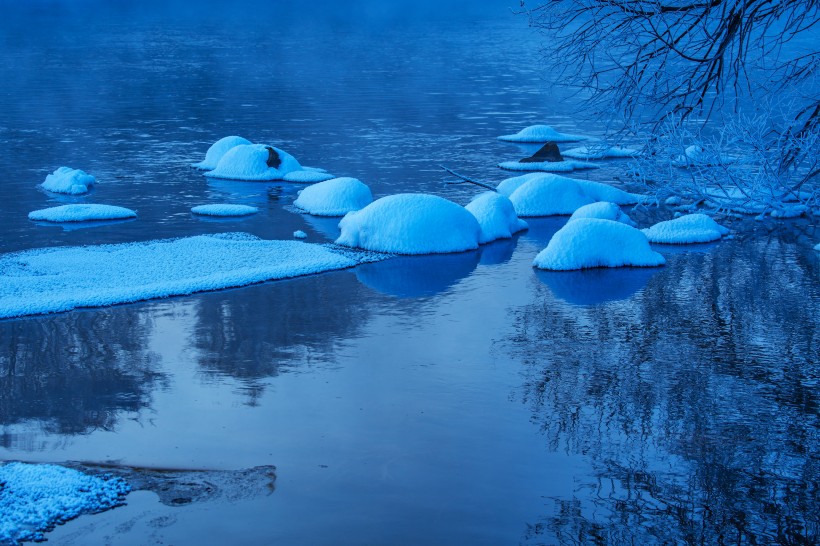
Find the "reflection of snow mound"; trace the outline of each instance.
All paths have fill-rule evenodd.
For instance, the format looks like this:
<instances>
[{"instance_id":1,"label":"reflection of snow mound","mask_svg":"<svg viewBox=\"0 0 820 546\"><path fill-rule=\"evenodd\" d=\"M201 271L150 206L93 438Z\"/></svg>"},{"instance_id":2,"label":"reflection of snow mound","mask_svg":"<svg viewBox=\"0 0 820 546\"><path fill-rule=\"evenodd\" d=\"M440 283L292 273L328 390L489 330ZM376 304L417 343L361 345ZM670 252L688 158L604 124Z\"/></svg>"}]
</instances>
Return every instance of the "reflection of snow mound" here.
<instances>
[{"instance_id":1,"label":"reflection of snow mound","mask_svg":"<svg viewBox=\"0 0 820 546\"><path fill-rule=\"evenodd\" d=\"M598 169L599 165L586 161L571 160L567 160L554 162L527 162L511 161L499 163L498 166L503 169L515 171L529 171L552 172L569 172L582 169Z\"/></svg>"},{"instance_id":2,"label":"reflection of snow mound","mask_svg":"<svg viewBox=\"0 0 820 546\"><path fill-rule=\"evenodd\" d=\"M217 141L212 145L208 149L204 160L198 163L191 164L192 167L203 170L211 170L215 168L222 157L232 148L239 145L247 145L252 143L246 139L238 136L227 136Z\"/></svg>"},{"instance_id":3,"label":"reflection of snow mound","mask_svg":"<svg viewBox=\"0 0 820 546\"><path fill-rule=\"evenodd\" d=\"M470 275L479 262L479 252L462 252L464 253L441 254L418 256L401 256L375 263L363 264L355 269L357 279L367 286L387 295L407 298L431 296L442 292L454 285L461 279Z\"/></svg>"},{"instance_id":4,"label":"reflection of snow mound","mask_svg":"<svg viewBox=\"0 0 820 546\"><path fill-rule=\"evenodd\" d=\"M201 236L112 245L34 249L0 256L0 318L65 311L79 307L103 306L226 288L350 267L359 263L350 252L341 253L322 246L294 241L261 240L246 233Z\"/></svg>"},{"instance_id":5,"label":"reflection of snow mound","mask_svg":"<svg viewBox=\"0 0 820 546\"><path fill-rule=\"evenodd\" d=\"M40 186L45 190L56 193L76 195L87 193L96 182L95 177L86 173L79 169L72 169L68 167L60 167L46 177L45 181Z\"/></svg>"},{"instance_id":6,"label":"reflection of snow mound","mask_svg":"<svg viewBox=\"0 0 820 546\"><path fill-rule=\"evenodd\" d=\"M589 139L585 136L561 133L549 126L543 125L533 125L520 130L517 134L498 136L499 140L511 142L533 143L552 142L574 142Z\"/></svg>"},{"instance_id":7,"label":"reflection of snow mound","mask_svg":"<svg viewBox=\"0 0 820 546\"><path fill-rule=\"evenodd\" d=\"M671 220L658 223L642 231L651 242L655 243L678 244L701 243L714 241L729 233L728 229L718 224L709 216L702 214L690 214Z\"/></svg>"},{"instance_id":8,"label":"reflection of snow mound","mask_svg":"<svg viewBox=\"0 0 820 546\"><path fill-rule=\"evenodd\" d=\"M30 464L12 462L0 465L0 544L17 544L21 541L44 540L43 532L53 529L55 525L63 523L85 513L96 513L121 505L130 488L123 479L112 477L94 477L72 469L50 464Z\"/></svg>"},{"instance_id":9,"label":"reflection of snow mound","mask_svg":"<svg viewBox=\"0 0 820 546\"><path fill-rule=\"evenodd\" d=\"M343 216L349 212L359 210L370 204L373 200L370 188L358 179L347 177L340 177L321 182L307 187L300 192L298 198L294 201L294 205L308 213L319 216Z\"/></svg>"},{"instance_id":10,"label":"reflection of snow mound","mask_svg":"<svg viewBox=\"0 0 820 546\"><path fill-rule=\"evenodd\" d=\"M596 305L610 301L616 301L630 298L647 284L650 278L658 272L653 268L596 268L572 271L554 271L536 270L536 276L547 285L555 296L569 303L577 305Z\"/></svg>"},{"instance_id":11,"label":"reflection of snow mound","mask_svg":"<svg viewBox=\"0 0 820 546\"><path fill-rule=\"evenodd\" d=\"M684 154L677 156L672 162L673 166L682 167L702 166L703 167L725 165L736 162L738 158L730 156L707 151L702 147L698 145L693 145L688 147L684 150Z\"/></svg>"},{"instance_id":12,"label":"reflection of snow mound","mask_svg":"<svg viewBox=\"0 0 820 546\"><path fill-rule=\"evenodd\" d=\"M568 220L572 221L581 218L595 218L611 220L623 223L632 227L636 226L635 222L626 214L620 208L617 204L605 201L601 201L582 206L577 209Z\"/></svg>"},{"instance_id":13,"label":"reflection of snow mound","mask_svg":"<svg viewBox=\"0 0 820 546\"><path fill-rule=\"evenodd\" d=\"M463 207L438 196L426 194L396 194L379 199L359 211L349 213L340 221L341 234L335 243L380 252L404 254L422 254L458 252L477 248L481 229L475 217Z\"/></svg>"},{"instance_id":14,"label":"reflection of snow mound","mask_svg":"<svg viewBox=\"0 0 820 546\"><path fill-rule=\"evenodd\" d=\"M584 160L593 159L636 157L640 152L637 150L620 147L609 147L605 145L598 145L590 144L583 146L570 149L562 152L562 156L574 159L582 159Z\"/></svg>"},{"instance_id":15,"label":"reflection of snow mound","mask_svg":"<svg viewBox=\"0 0 820 546\"><path fill-rule=\"evenodd\" d=\"M486 243L501 238L509 238L514 234L527 228L527 223L517 217L513 204L507 197L496 192L488 191L477 196L465 207L477 220L481 228L481 235L478 243Z\"/></svg>"},{"instance_id":16,"label":"reflection of snow mound","mask_svg":"<svg viewBox=\"0 0 820 546\"><path fill-rule=\"evenodd\" d=\"M550 270L570 270L600 267L642 266L656 266L665 264L664 257L652 250L646 237L640 230L616 221L593 218L583 218L569 222L551 238L546 248L537 255L533 264L538 268Z\"/></svg>"},{"instance_id":17,"label":"reflection of snow mound","mask_svg":"<svg viewBox=\"0 0 820 546\"><path fill-rule=\"evenodd\" d=\"M256 207L246 205L232 204L210 204L192 207L191 212L195 214L202 215L223 217L240 216L244 216L257 213L260 210Z\"/></svg>"},{"instance_id":18,"label":"reflection of snow mound","mask_svg":"<svg viewBox=\"0 0 820 546\"><path fill-rule=\"evenodd\" d=\"M292 171L285 174L281 179L285 181L295 183L307 183L309 184L321 182L334 178L333 175L318 169L303 168L303 170Z\"/></svg>"},{"instance_id":19,"label":"reflection of snow mound","mask_svg":"<svg viewBox=\"0 0 820 546\"><path fill-rule=\"evenodd\" d=\"M70 204L29 212L28 219L36 221L61 222L74 222L108 220L114 220L132 218L137 216L135 211L122 207L108 205L94 204Z\"/></svg>"},{"instance_id":20,"label":"reflection of snow mound","mask_svg":"<svg viewBox=\"0 0 820 546\"><path fill-rule=\"evenodd\" d=\"M263 181L280 180L289 172L301 170L301 166L295 158L286 152L274 147L270 147L263 144L237 145L227 151L212 171L204 172L205 176L235 180L246 180ZM272 148L278 155L281 162L278 167L270 167L267 163L269 156L268 148Z\"/></svg>"}]
</instances>

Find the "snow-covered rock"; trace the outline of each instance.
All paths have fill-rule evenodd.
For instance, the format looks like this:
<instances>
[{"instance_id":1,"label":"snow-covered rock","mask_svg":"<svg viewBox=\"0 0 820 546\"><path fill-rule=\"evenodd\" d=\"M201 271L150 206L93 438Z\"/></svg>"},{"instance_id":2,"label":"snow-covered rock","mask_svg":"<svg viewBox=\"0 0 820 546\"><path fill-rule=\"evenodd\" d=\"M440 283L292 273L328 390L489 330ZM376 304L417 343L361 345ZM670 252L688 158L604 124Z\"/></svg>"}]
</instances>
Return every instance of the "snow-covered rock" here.
<instances>
[{"instance_id":1,"label":"snow-covered rock","mask_svg":"<svg viewBox=\"0 0 820 546\"><path fill-rule=\"evenodd\" d=\"M18 544L23 541L39 541L44 539L43 533L84 513L95 513L121 505L131 488L121 478L109 477L95 477L72 469L50 464L29 464L17 462L11 462L0 465L0 544Z\"/></svg>"},{"instance_id":2,"label":"snow-covered rock","mask_svg":"<svg viewBox=\"0 0 820 546\"><path fill-rule=\"evenodd\" d=\"M212 170L216 167L220 159L224 156L227 151L236 146L241 145L247 145L252 144L249 140L238 136L228 136L220 139L210 146L206 153L205 159L200 162L191 164L191 167L203 170Z\"/></svg>"},{"instance_id":3,"label":"snow-covered rock","mask_svg":"<svg viewBox=\"0 0 820 546\"><path fill-rule=\"evenodd\" d=\"M465 207L476 219L481 227L481 235L478 242L482 244L502 238L509 238L515 233L527 229L527 223L517 217L513 204L507 197L496 192L488 191L477 196Z\"/></svg>"},{"instance_id":4,"label":"snow-covered rock","mask_svg":"<svg viewBox=\"0 0 820 546\"><path fill-rule=\"evenodd\" d=\"M30 212L28 218L34 221L63 222L75 222L109 220L115 220L133 218L137 216L136 211L122 207L109 205L95 204L69 204Z\"/></svg>"},{"instance_id":5,"label":"snow-covered rock","mask_svg":"<svg viewBox=\"0 0 820 546\"><path fill-rule=\"evenodd\" d=\"M614 203L601 201L582 206L573 212L569 220L571 221L583 218L595 218L611 220L623 223L630 226L635 227L635 223L628 215L624 213L618 205Z\"/></svg>"},{"instance_id":6,"label":"snow-covered rock","mask_svg":"<svg viewBox=\"0 0 820 546\"><path fill-rule=\"evenodd\" d=\"M338 223L341 231L337 244L381 252L413 255L424 254L458 252L478 248L481 228L475 217L463 207L443 198L428 194L398 194L380 198L359 211L349 213Z\"/></svg>"},{"instance_id":7,"label":"snow-covered rock","mask_svg":"<svg viewBox=\"0 0 820 546\"><path fill-rule=\"evenodd\" d=\"M570 160L551 162L547 161L541 162L528 162L512 161L502 162L497 165L504 170L520 171L560 172L570 172L575 170L590 169L597 169L600 165L586 161L578 161L570 159Z\"/></svg>"},{"instance_id":8,"label":"snow-covered rock","mask_svg":"<svg viewBox=\"0 0 820 546\"><path fill-rule=\"evenodd\" d=\"M616 221L594 218L583 218L569 222L561 229L553 235L546 248L536 256L533 265L541 269L552 270L572 270L599 267L643 266L659 266L665 263L664 257L652 250L646 237L640 230Z\"/></svg>"},{"instance_id":9,"label":"snow-covered rock","mask_svg":"<svg viewBox=\"0 0 820 546\"><path fill-rule=\"evenodd\" d=\"M321 182L335 178L333 175L321 170L307 168L303 168L303 170L292 171L285 174L281 179L287 182L311 184Z\"/></svg>"},{"instance_id":10,"label":"snow-covered rock","mask_svg":"<svg viewBox=\"0 0 820 546\"><path fill-rule=\"evenodd\" d=\"M717 240L729 233L728 229L720 225L710 217L704 214L691 214L681 216L672 220L660 222L642 231L650 241L654 243L677 244L704 243Z\"/></svg>"},{"instance_id":11,"label":"snow-covered rock","mask_svg":"<svg viewBox=\"0 0 820 546\"><path fill-rule=\"evenodd\" d=\"M634 157L639 155L640 151L634 149L619 147L611 147L604 145L589 144L584 146L573 148L562 152L562 155L569 158L582 160L597 159Z\"/></svg>"},{"instance_id":12,"label":"snow-covered rock","mask_svg":"<svg viewBox=\"0 0 820 546\"><path fill-rule=\"evenodd\" d=\"M590 138L586 136L562 133L557 131L551 127L546 125L533 125L520 130L517 134L503 135L497 138L502 141L528 143L555 142L573 142L585 140Z\"/></svg>"},{"instance_id":13,"label":"snow-covered rock","mask_svg":"<svg viewBox=\"0 0 820 546\"><path fill-rule=\"evenodd\" d=\"M521 185L511 193L509 197L518 216L526 217L560 215L569 215L582 206L594 202L593 198L589 196L575 180L558 176L540 178L534 178Z\"/></svg>"},{"instance_id":14,"label":"snow-covered rock","mask_svg":"<svg viewBox=\"0 0 820 546\"><path fill-rule=\"evenodd\" d=\"M526 183L537 180L562 180L574 182L590 198L590 202L599 201L607 201L622 205L634 205L641 201L642 196L626 192L605 183L576 179L548 173L530 173L525 175L509 178L500 182L497 187L498 192L509 197L519 188Z\"/></svg>"},{"instance_id":15,"label":"snow-covered rock","mask_svg":"<svg viewBox=\"0 0 820 546\"><path fill-rule=\"evenodd\" d=\"M349 212L359 210L370 204L373 200L370 188L358 179L347 177L340 177L321 182L307 187L300 191L294 205L307 213L319 216L343 216Z\"/></svg>"},{"instance_id":16,"label":"snow-covered rock","mask_svg":"<svg viewBox=\"0 0 820 546\"><path fill-rule=\"evenodd\" d=\"M261 144L236 145L227 151L213 170L203 173L209 177L237 180L246 180L261 181L282 180L287 173L302 170L301 165L293 156L278 148ZM270 148L274 151L278 157L279 163L278 167L269 166L268 162L271 155Z\"/></svg>"},{"instance_id":17,"label":"snow-covered rock","mask_svg":"<svg viewBox=\"0 0 820 546\"><path fill-rule=\"evenodd\" d=\"M96 181L95 177L86 173L79 169L74 169L67 167L60 167L51 174L47 175L44 182L39 185L42 189L55 193L74 195L78 195L86 193L95 185Z\"/></svg>"},{"instance_id":18,"label":"snow-covered rock","mask_svg":"<svg viewBox=\"0 0 820 546\"><path fill-rule=\"evenodd\" d=\"M296 230L293 234L294 237L298 239L305 239L309 236L305 232L301 230Z\"/></svg>"},{"instance_id":19,"label":"snow-covered rock","mask_svg":"<svg viewBox=\"0 0 820 546\"><path fill-rule=\"evenodd\" d=\"M210 204L191 207L192 214L211 216L224 217L245 216L255 214L260 210L256 207L237 204Z\"/></svg>"}]
</instances>

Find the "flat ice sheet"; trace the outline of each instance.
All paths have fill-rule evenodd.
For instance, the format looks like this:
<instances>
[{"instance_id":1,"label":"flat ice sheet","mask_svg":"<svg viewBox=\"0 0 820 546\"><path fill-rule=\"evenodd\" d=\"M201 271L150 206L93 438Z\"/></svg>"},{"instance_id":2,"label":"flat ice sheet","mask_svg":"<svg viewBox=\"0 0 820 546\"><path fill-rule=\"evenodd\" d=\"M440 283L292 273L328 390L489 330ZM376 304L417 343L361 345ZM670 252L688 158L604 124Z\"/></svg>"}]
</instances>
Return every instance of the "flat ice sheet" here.
<instances>
[{"instance_id":1,"label":"flat ice sheet","mask_svg":"<svg viewBox=\"0 0 820 546\"><path fill-rule=\"evenodd\" d=\"M333 250L324 246L295 241L263 240L243 232L111 245L45 248L0 255L0 318L6 318L66 311L80 307L104 306L227 288L351 267L365 260L357 258L355 253Z\"/></svg>"}]
</instances>

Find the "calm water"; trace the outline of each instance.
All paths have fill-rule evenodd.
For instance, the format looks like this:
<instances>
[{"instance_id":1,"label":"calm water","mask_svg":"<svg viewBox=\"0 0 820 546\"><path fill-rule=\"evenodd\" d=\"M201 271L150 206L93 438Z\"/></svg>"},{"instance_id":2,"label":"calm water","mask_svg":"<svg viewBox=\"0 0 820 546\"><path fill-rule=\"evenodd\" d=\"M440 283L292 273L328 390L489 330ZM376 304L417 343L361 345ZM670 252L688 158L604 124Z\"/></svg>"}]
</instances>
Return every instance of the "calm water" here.
<instances>
[{"instance_id":1,"label":"calm water","mask_svg":"<svg viewBox=\"0 0 820 546\"><path fill-rule=\"evenodd\" d=\"M276 489L268 494L226 495L181 507L163 506L152 493L133 493L126 507L76 520L49 535L54 544L180 544L621 544L816 543L820 534L820 383L820 259L812 249L820 234L810 219L788 224L728 222L738 235L717 244L669 250L663 269L538 273L529 264L566 218L535 219L521 236L465 254L388 260L345 271L189 297L0 322L0 460L85 461L149 467L227 470L276 465ZM507 177L493 165L528 154L533 148L498 142L494 137L542 122L573 132L601 133L604 125L583 120L542 82L538 39L506 2L407 2L241 4L237 7L169 2L136 7L95 1L3 3L0 117L0 252L49 246L119 242L239 230L267 238L290 238L300 228L316 243L335 239L336 221L300 215L291 206L299 186L210 181L188 167L217 139L231 133L282 147L305 163L364 180L377 195L426 190L466 204L475 188L445 184L439 163L491 182ZM138 220L70 230L28 222L30 210L72 201L116 204L138 210ZM98 177L98 189L82 198L53 197L36 189L47 173L62 165L82 168ZM190 216L189 207L210 202L254 203L261 214L240 220L206 221ZM580 176L610 181L623 163ZM654 214L637 211L633 216L646 224Z\"/></svg>"}]
</instances>

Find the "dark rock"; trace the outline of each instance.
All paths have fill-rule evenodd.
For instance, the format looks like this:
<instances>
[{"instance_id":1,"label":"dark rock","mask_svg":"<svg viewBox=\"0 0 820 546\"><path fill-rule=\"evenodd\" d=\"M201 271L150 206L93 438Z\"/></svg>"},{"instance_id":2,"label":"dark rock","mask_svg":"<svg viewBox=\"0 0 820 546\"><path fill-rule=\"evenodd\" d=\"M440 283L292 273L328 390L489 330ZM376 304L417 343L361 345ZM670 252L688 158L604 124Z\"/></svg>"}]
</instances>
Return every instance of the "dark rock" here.
<instances>
[{"instance_id":1,"label":"dark rock","mask_svg":"<svg viewBox=\"0 0 820 546\"><path fill-rule=\"evenodd\" d=\"M277 152L271 146L265 146L268 151L268 157L266 163L269 167L278 168L281 164L281 160Z\"/></svg>"},{"instance_id":2,"label":"dark rock","mask_svg":"<svg viewBox=\"0 0 820 546\"><path fill-rule=\"evenodd\" d=\"M556 143L552 142L547 142L537 151L532 156L520 160L520 163L556 162L560 162L564 160L560 153L559 149Z\"/></svg>"}]
</instances>

